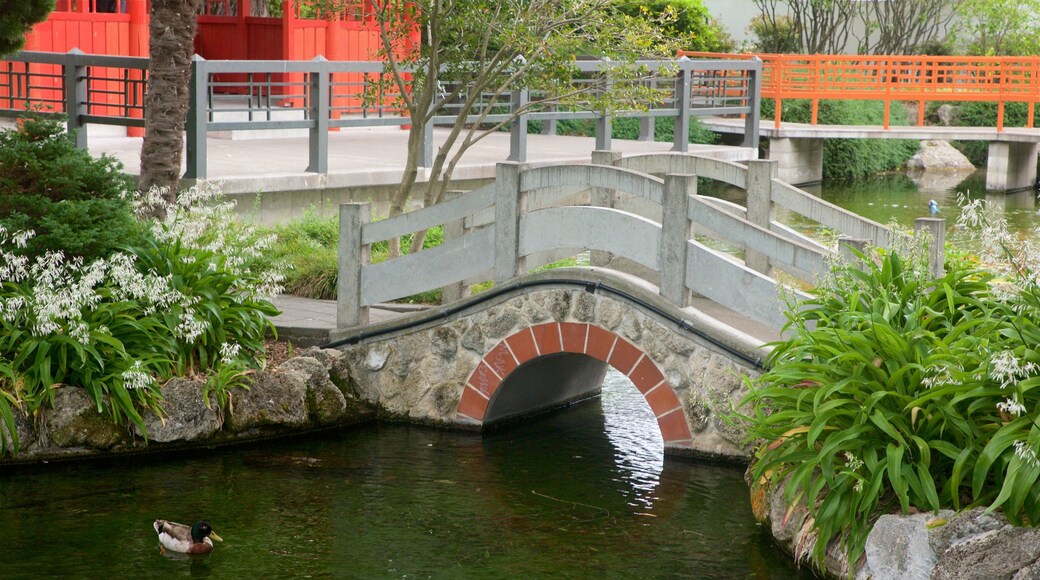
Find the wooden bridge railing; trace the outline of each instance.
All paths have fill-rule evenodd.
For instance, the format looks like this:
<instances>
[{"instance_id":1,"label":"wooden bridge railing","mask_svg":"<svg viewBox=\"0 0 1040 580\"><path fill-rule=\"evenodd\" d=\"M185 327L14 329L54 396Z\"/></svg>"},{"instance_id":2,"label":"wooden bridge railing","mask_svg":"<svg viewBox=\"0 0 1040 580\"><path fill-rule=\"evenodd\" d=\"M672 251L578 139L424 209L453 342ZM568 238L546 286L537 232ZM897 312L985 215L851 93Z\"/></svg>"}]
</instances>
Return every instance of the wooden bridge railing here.
<instances>
[{"instance_id":1,"label":"wooden bridge railing","mask_svg":"<svg viewBox=\"0 0 1040 580\"><path fill-rule=\"evenodd\" d=\"M1010 57L972 57L950 56L852 55L728 54L682 51L680 57L746 60L757 57L763 64L762 98L775 100L775 126L780 129L782 104L785 99L809 99L812 104L812 124L816 124L819 101L830 99L880 100L885 104L884 128L889 128L891 102L909 101L918 103L917 125L924 125L925 102L948 101L983 101L997 103L997 131L1003 130L1005 104L1015 102L1027 104L1027 127L1034 127L1036 102L1040 101L1040 56Z\"/></svg>"},{"instance_id":2,"label":"wooden bridge railing","mask_svg":"<svg viewBox=\"0 0 1040 580\"><path fill-rule=\"evenodd\" d=\"M805 215L867 245L888 247L892 233L888 229L774 179L775 161L751 161L744 165L674 153L649 154L623 159L616 152L594 152L593 165L567 165L527 168L515 163L498 164L495 182L434 206L371 224L368 204L342 204L340 215L338 326L349 327L367 323L370 306L437 288L451 288L450 300L466 295L457 289L488 280L501 284L540 265L590 250L597 262L636 274L659 286L661 296L681 309L693 292L777 329L785 322L776 282L767 276L775 267L813 284L817 276L829 270L831 250L774 221L773 209L777 206ZM371 244L440 225L445 226L444 244L377 264L369 263ZM696 194L698 176L719 180L747 190L747 208ZM735 248L744 263L699 241L704 236ZM663 179L643 171L666 174Z\"/></svg>"}]
</instances>

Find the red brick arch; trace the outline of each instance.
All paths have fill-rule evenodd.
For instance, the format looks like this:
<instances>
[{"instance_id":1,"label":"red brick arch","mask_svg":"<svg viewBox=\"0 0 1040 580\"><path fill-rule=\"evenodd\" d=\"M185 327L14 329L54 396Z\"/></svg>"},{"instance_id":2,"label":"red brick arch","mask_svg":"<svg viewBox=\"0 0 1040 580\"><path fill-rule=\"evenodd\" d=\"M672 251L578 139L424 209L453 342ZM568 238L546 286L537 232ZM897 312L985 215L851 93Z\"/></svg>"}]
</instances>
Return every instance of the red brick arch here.
<instances>
[{"instance_id":1,"label":"red brick arch","mask_svg":"<svg viewBox=\"0 0 1040 580\"><path fill-rule=\"evenodd\" d=\"M457 409L457 415L460 420L482 423L491 398L507 376L522 364L542 356L561 352L584 354L605 362L627 376L645 398L657 419L666 447L692 447L692 437L683 409L673 389L651 358L630 342L607 330L593 324L552 322L533 326L517 332L498 343L482 360L470 376Z\"/></svg>"}]
</instances>

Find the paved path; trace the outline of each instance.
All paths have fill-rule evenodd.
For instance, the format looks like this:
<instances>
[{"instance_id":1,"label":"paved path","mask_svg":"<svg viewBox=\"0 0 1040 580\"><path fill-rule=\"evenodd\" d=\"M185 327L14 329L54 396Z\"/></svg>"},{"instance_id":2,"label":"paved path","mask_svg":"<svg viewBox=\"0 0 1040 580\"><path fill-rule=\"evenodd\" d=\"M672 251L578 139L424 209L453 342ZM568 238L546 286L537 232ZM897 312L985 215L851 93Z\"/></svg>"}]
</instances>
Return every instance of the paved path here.
<instances>
[{"instance_id":1,"label":"paved path","mask_svg":"<svg viewBox=\"0 0 1040 580\"><path fill-rule=\"evenodd\" d=\"M208 180L221 181L224 192L251 194L261 191L300 191L318 189L392 185L400 182L406 158L408 132L395 127L347 129L329 134L329 174L307 173L308 141L306 137L288 137L253 139L207 139ZM534 164L563 163L588 163L595 146L594 137L548 136L531 134L528 143L528 162ZM510 134L505 132L492 134L467 151L454 172L455 179L489 179L494 177L495 164L508 158ZM99 127L95 137L88 131L88 148L94 155L108 154L122 162L127 173L139 175L141 138L112 136L114 128ZM690 153L733 161L756 158L756 150L741 147L690 144ZM627 155L650 152L665 152L671 150L671 143L622 140L612 140L612 148ZM448 129L435 129L434 134L435 148L439 147L448 133Z\"/></svg>"}]
</instances>

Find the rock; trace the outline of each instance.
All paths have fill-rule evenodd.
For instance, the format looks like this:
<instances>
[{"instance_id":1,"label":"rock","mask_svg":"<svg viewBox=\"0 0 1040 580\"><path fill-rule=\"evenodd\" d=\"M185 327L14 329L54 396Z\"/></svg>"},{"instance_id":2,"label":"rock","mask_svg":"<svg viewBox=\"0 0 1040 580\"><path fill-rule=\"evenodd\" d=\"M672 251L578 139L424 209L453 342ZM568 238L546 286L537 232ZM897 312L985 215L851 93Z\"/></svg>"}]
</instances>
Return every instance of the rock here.
<instances>
[{"instance_id":1,"label":"rock","mask_svg":"<svg viewBox=\"0 0 1040 580\"><path fill-rule=\"evenodd\" d=\"M207 438L220 430L223 422L215 403L211 400L207 409L207 403L203 398L204 382L182 378L173 378L160 388L163 399L164 419L150 413L143 417L149 440L162 443L176 441L193 441ZM146 437L139 427L134 426L135 435Z\"/></svg>"},{"instance_id":2,"label":"rock","mask_svg":"<svg viewBox=\"0 0 1040 580\"><path fill-rule=\"evenodd\" d=\"M316 358L300 356L289 360L279 366L279 370L300 373L304 378L306 388L307 408L308 412L317 424L322 425L334 424L343 418L346 412L346 401L344 396L329 378L329 374L324 364Z\"/></svg>"},{"instance_id":3,"label":"rock","mask_svg":"<svg viewBox=\"0 0 1040 580\"><path fill-rule=\"evenodd\" d=\"M936 111L936 115L941 125L950 127L959 116L959 111L955 106L948 104L943 104Z\"/></svg>"},{"instance_id":4,"label":"rock","mask_svg":"<svg viewBox=\"0 0 1040 580\"><path fill-rule=\"evenodd\" d=\"M108 450L121 441L120 432L111 419L98 411L97 406L90 396L80 387L63 386L55 390L53 408L46 411L44 420L47 427L49 442L52 446L64 448L77 447L85 447L101 450Z\"/></svg>"},{"instance_id":5,"label":"rock","mask_svg":"<svg viewBox=\"0 0 1040 580\"><path fill-rule=\"evenodd\" d=\"M308 424L307 390L305 384L305 374L295 371L259 371L252 376L252 383L249 390L236 392L233 401L233 410L227 423L233 431L239 432L252 428L269 426L290 427L300 427Z\"/></svg>"},{"instance_id":6,"label":"rock","mask_svg":"<svg viewBox=\"0 0 1040 580\"><path fill-rule=\"evenodd\" d=\"M317 346L311 346L299 352L298 357L307 357L316 359L324 366L327 371L332 367L332 361L329 353L338 352L331 349L323 349Z\"/></svg>"},{"instance_id":7,"label":"rock","mask_svg":"<svg viewBox=\"0 0 1040 580\"><path fill-rule=\"evenodd\" d=\"M471 351L480 354L484 354L486 347L486 340L482 331L479 325L473 325L463 333L460 342L461 346Z\"/></svg>"},{"instance_id":8,"label":"rock","mask_svg":"<svg viewBox=\"0 0 1040 580\"><path fill-rule=\"evenodd\" d=\"M325 349L325 353L328 359L327 367L330 379L347 399L355 399L357 396L351 378L350 367L348 357L343 351L334 349Z\"/></svg>"},{"instance_id":9,"label":"rock","mask_svg":"<svg viewBox=\"0 0 1040 580\"><path fill-rule=\"evenodd\" d=\"M963 171L976 169L965 156L946 141L942 140L927 140L921 142L921 146L918 152L906 163L906 167L912 170L935 171Z\"/></svg>"},{"instance_id":10,"label":"rock","mask_svg":"<svg viewBox=\"0 0 1040 580\"><path fill-rule=\"evenodd\" d=\"M979 522L980 518L997 518L992 514L985 514L980 510L972 510L956 518L968 520L966 528L976 527L979 531L954 539L947 545L936 542L941 550L931 577L939 580L969 578L985 579L994 578L1008 578L1019 573L1028 574L1028 570L1035 567L1040 556L1040 530L1033 528L1022 528L1013 526L1005 521L1000 521L998 529L988 529L993 523Z\"/></svg>"},{"instance_id":11,"label":"rock","mask_svg":"<svg viewBox=\"0 0 1040 580\"><path fill-rule=\"evenodd\" d=\"M917 514L909 516L895 515L883 515L877 520L868 536L865 547L865 563L856 576L860 579L881 578L896 580L928 578L935 564L936 556L929 539L929 531L927 524L939 517L951 517L953 512L945 512L937 516L930 514Z\"/></svg>"},{"instance_id":12,"label":"rock","mask_svg":"<svg viewBox=\"0 0 1040 580\"><path fill-rule=\"evenodd\" d=\"M31 419L16 408L11 409L15 429L14 431L18 439L18 451L23 450L32 445L36 440L36 433ZM7 449L6 453L14 455L14 451L13 442L6 422L0 419L0 437L3 441L3 446Z\"/></svg>"}]
</instances>

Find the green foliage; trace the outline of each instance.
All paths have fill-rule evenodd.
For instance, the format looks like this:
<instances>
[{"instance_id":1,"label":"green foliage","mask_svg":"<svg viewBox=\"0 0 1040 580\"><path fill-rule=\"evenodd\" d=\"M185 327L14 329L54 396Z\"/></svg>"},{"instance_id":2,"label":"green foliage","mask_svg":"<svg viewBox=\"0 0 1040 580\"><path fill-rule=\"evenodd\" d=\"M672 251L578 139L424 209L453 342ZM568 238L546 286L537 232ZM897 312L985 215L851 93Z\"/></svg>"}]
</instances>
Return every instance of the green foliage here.
<instances>
[{"instance_id":1,"label":"green foliage","mask_svg":"<svg viewBox=\"0 0 1040 580\"><path fill-rule=\"evenodd\" d=\"M830 139L825 141L823 171L825 179L852 179L898 169L918 150L919 142L912 140L868 139ZM819 102L818 125L870 125L879 126L883 124L884 106L880 101L828 100ZM809 123L811 119L811 101L800 100L784 100L782 106L782 121L801 123ZM892 106L890 120L891 125L907 125L907 119L902 107ZM762 100L762 119L774 118L775 103L772 99Z\"/></svg>"},{"instance_id":2,"label":"green foliage","mask_svg":"<svg viewBox=\"0 0 1040 580\"><path fill-rule=\"evenodd\" d=\"M29 30L34 24L44 21L55 6L55 0L17 0L3 2L3 8L0 12L0 56L12 54L24 47L25 37Z\"/></svg>"},{"instance_id":3,"label":"green foliage","mask_svg":"<svg viewBox=\"0 0 1040 580\"><path fill-rule=\"evenodd\" d=\"M18 252L37 257L49 251L62 251L67 256L79 256L90 259L111 254L116 249L143 239L144 230L134 218L128 196L133 190L133 179L121 173L122 165L111 157L92 158L87 151L77 149L59 121L32 116L21 119L18 128L0 132L0 224L10 231L34 230L36 234L29 245Z\"/></svg>"},{"instance_id":4,"label":"green foliage","mask_svg":"<svg viewBox=\"0 0 1040 580\"><path fill-rule=\"evenodd\" d=\"M271 249L271 259L285 263L288 269L283 287L287 293L317 299L336 299L338 272L337 244L338 240L338 219L334 217L322 217L314 212L308 212L300 219L277 226L274 230L277 241ZM440 290L438 289L401 299L403 303L435 303L440 301ZM423 248L430 248L443 243L443 228L437 227L430 230L424 238ZM374 243L371 249L371 262L376 263L387 260L388 246L386 241ZM413 235L402 236L402 247L409 248Z\"/></svg>"},{"instance_id":5,"label":"green foliage","mask_svg":"<svg viewBox=\"0 0 1040 580\"><path fill-rule=\"evenodd\" d=\"M965 0L954 5L959 18L963 34L966 39L965 53L970 55L991 56L1020 56L1040 54L1040 21L1035 17L1040 11L1040 0Z\"/></svg>"},{"instance_id":6,"label":"green foliage","mask_svg":"<svg viewBox=\"0 0 1040 580\"><path fill-rule=\"evenodd\" d=\"M639 138L640 124L640 119L633 117L613 118L612 125L612 138L617 139L635 140ZM562 120L557 122L557 134L591 137L595 136L595 122L587 120ZM717 134L705 128L695 117L690 117L689 142L699 144L712 144L717 142L719 138ZM674 123L671 118L657 117L654 121L654 142L672 142L674 134ZM541 132L541 121L531 121L528 130L533 133Z\"/></svg>"},{"instance_id":7,"label":"green foliage","mask_svg":"<svg viewBox=\"0 0 1040 580\"><path fill-rule=\"evenodd\" d=\"M719 21L713 17L700 0L622 0L618 6L619 11L629 16L646 18L658 23L665 35L678 41L682 49L694 51L729 52L735 50L735 42Z\"/></svg>"},{"instance_id":8,"label":"green foliage","mask_svg":"<svg viewBox=\"0 0 1040 580\"><path fill-rule=\"evenodd\" d=\"M958 104L957 114L953 121L954 126L979 127L996 127L998 103L970 101ZM988 156L988 141L955 141L954 146L964 153L975 166L982 166L986 164ZM1004 114L1004 127L1025 127L1028 117L1027 103L1006 103Z\"/></svg>"},{"instance_id":9,"label":"green foliage","mask_svg":"<svg viewBox=\"0 0 1040 580\"><path fill-rule=\"evenodd\" d=\"M806 500L818 537L812 555L822 563L828 543L836 539L847 549L850 565L856 562L875 518L890 511L965 509L979 504L1002 509L1012 523L1033 525L1040 521L1040 388L1040 353L1033 349L1040 339L1040 291L1028 269L1020 279L996 278L967 259L948 260L946 276L934 280L894 251L867 261L862 270L849 265L834 268L833 278L812 291L812 299L788 311L790 339L776 344L767 361L770 369L752 383L744 404L753 403L754 412L738 416L749 428L749 437L763 441L751 467L755 481L784 485L787 501Z\"/></svg>"},{"instance_id":10,"label":"green foliage","mask_svg":"<svg viewBox=\"0 0 1040 580\"><path fill-rule=\"evenodd\" d=\"M800 52L799 34L794 21L788 16L778 16L773 23L763 14L758 14L752 18L747 27L755 52L775 54L796 54Z\"/></svg>"}]
</instances>

